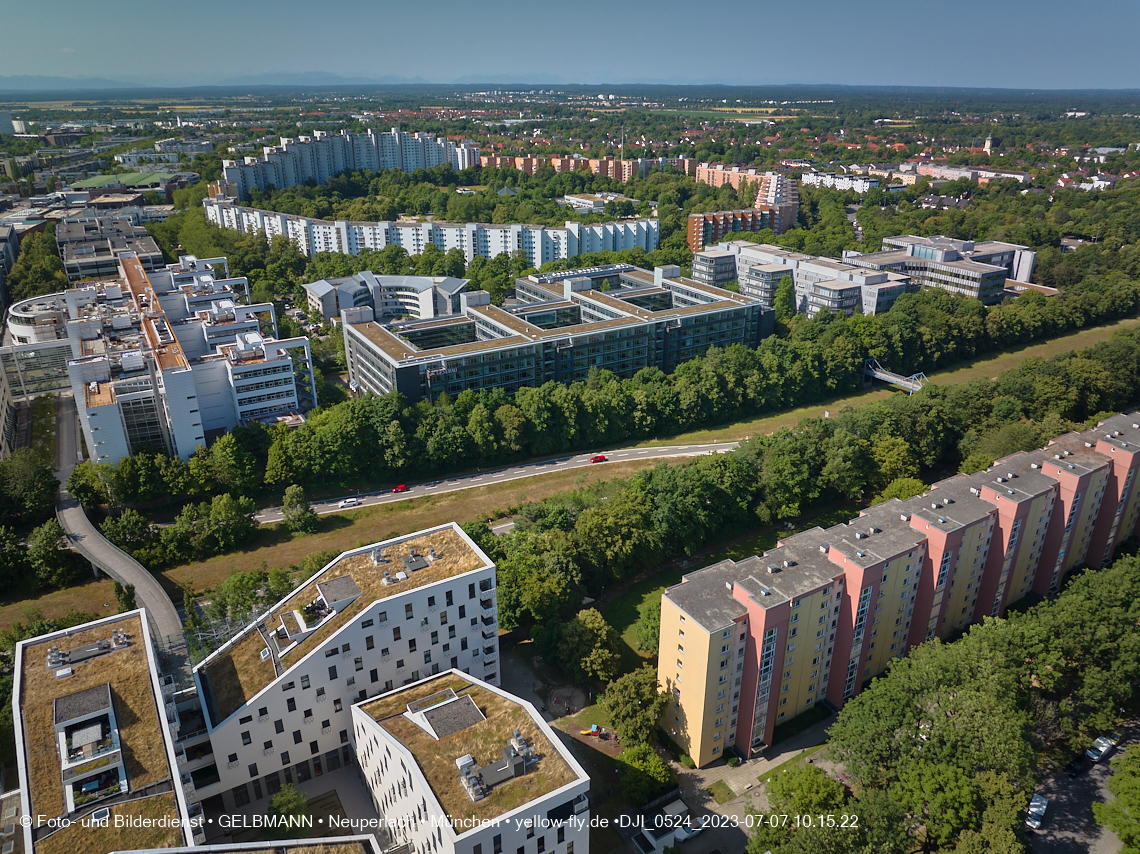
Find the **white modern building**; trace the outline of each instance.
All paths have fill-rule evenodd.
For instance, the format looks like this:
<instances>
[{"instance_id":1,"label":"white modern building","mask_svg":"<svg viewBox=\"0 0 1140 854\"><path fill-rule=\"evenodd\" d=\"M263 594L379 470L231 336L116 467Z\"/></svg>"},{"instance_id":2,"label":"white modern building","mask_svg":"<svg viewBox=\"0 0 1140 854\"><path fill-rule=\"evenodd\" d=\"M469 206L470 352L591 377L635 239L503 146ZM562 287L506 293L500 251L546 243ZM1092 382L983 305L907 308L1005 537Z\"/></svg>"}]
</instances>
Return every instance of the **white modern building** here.
<instances>
[{"instance_id":1,"label":"white modern building","mask_svg":"<svg viewBox=\"0 0 1140 854\"><path fill-rule=\"evenodd\" d=\"M757 299L766 307L773 307L778 284L784 276L790 276L794 282L797 312L813 317L821 311L842 312L849 316L855 312L870 315L886 312L910 285L909 276L895 272L870 270L831 259L799 253L777 246L740 241L728 241L718 245L710 257L698 259L702 253L694 256L694 278L700 270L703 275L724 275L728 264L723 252L734 256L740 293Z\"/></svg>"},{"instance_id":2,"label":"white modern building","mask_svg":"<svg viewBox=\"0 0 1140 854\"><path fill-rule=\"evenodd\" d=\"M567 221L564 228L538 225L401 221L359 222L322 220L240 206L231 198L203 199L206 218L217 226L245 233L263 232L269 238L282 234L294 242L303 254L310 257L317 252L336 252L355 256L366 250L379 251L390 245L402 246L409 255L421 254L426 245L435 244L443 253L454 248L461 250L468 265L476 257L491 258L503 253L524 252L530 265L538 267L545 263L588 253L639 248L649 253L658 247L660 221L653 219L587 224Z\"/></svg>"},{"instance_id":3,"label":"white modern building","mask_svg":"<svg viewBox=\"0 0 1140 854\"><path fill-rule=\"evenodd\" d=\"M879 186L879 180L873 177L830 173L806 172L801 177L801 183L808 186L825 187L843 191L852 190L861 194Z\"/></svg>"},{"instance_id":4,"label":"white modern building","mask_svg":"<svg viewBox=\"0 0 1140 854\"><path fill-rule=\"evenodd\" d=\"M303 284L310 310L319 313L326 323L340 317L341 310L366 306L373 308L375 316L410 317L419 320L461 314L460 295L469 280L445 276L396 276L376 275L368 270L351 276L324 280Z\"/></svg>"},{"instance_id":5,"label":"white modern building","mask_svg":"<svg viewBox=\"0 0 1140 854\"><path fill-rule=\"evenodd\" d=\"M506 852L529 854L589 854L590 778L531 703L455 670L352 706L352 724L360 770L395 843L417 854L502 854Z\"/></svg>"},{"instance_id":6,"label":"white modern building","mask_svg":"<svg viewBox=\"0 0 1140 854\"><path fill-rule=\"evenodd\" d=\"M12 699L20 793L20 813L31 820L22 823L23 851L32 854L64 854L75 851L109 851L115 848L160 848L201 843L204 839L200 805L188 795L181 777L182 762L170 724L177 716L173 681L161 675L145 611L137 610L19 642L16 647ZM115 821L102 824L101 819L114 815Z\"/></svg>"},{"instance_id":7,"label":"white modern building","mask_svg":"<svg viewBox=\"0 0 1140 854\"><path fill-rule=\"evenodd\" d=\"M409 133L393 128L390 132L354 134L346 130L333 134L317 130L311 137L281 138L279 146L265 146L262 156L223 161L224 181L236 185L238 198L246 201L253 187L264 190L271 186L281 190L314 179L319 185L332 176L348 170L365 170L398 169L407 172L449 164L457 171L479 163L479 147L471 142L456 143L424 133Z\"/></svg>"},{"instance_id":8,"label":"white modern building","mask_svg":"<svg viewBox=\"0 0 1140 854\"><path fill-rule=\"evenodd\" d=\"M83 284L72 290L18 302L9 313L8 330L16 345L2 348L0 358L14 393L24 395L60 387L65 363L90 459L113 464L141 446L155 446L186 460L210 433L221 433L244 421L299 415L317 406L312 361L308 338L278 339L272 304L243 305L239 291L249 292L245 278L229 279L225 258L199 260L190 255L163 270L147 273L135 257L125 256L120 261L121 281Z\"/></svg>"},{"instance_id":9,"label":"white modern building","mask_svg":"<svg viewBox=\"0 0 1140 854\"><path fill-rule=\"evenodd\" d=\"M448 670L463 670L492 685L500 680L495 565L457 525L453 523L345 552L195 667L194 672L215 762L195 788L202 798L221 797L226 809L238 808L275 792L284 783L300 783L354 761L352 704Z\"/></svg>"},{"instance_id":10,"label":"white modern building","mask_svg":"<svg viewBox=\"0 0 1140 854\"><path fill-rule=\"evenodd\" d=\"M937 287L980 300L987 305L999 303L1006 295L1007 279L1027 283L1031 282L1037 253L1024 246L996 241L959 240L942 235L926 237L909 235L882 238L883 251L868 253L845 250L842 258L847 264L883 271L893 271L907 275L919 286Z\"/></svg>"}]
</instances>

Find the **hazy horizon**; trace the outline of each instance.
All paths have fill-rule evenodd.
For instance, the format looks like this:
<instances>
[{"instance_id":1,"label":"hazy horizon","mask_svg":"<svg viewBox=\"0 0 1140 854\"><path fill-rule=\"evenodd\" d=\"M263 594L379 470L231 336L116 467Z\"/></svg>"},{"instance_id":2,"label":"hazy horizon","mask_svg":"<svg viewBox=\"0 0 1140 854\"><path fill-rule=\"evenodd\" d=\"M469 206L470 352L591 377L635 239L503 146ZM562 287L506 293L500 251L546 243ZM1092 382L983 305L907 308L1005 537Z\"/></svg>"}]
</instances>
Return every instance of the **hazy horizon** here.
<instances>
[{"instance_id":1,"label":"hazy horizon","mask_svg":"<svg viewBox=\"0 0 1140 854\"><path fill-rule=\"evenodd\" d=\"M585 0L569 6L546 6L507 0L492 7L414 7L357 0L224 3L204 0L189 8L124 0L115 4L72 4L61 23L58 8L29 3L6 10L6 30L23 38L6 40L0 53L0 77L31 76L95 79L137 86L257 85L256 78L268 76L290 86L308 75L337 76L314 85L385 83L607 85L823 85L1070 90L1140 89L1140 69L1132 60L1131 35L1140 28L1140 5L1113 0L1098 5L1096 19L1085 19L1086 36L1074 30L1072 6L1051 0L994 4L963 0L950 15L896 0L873 0L852 14L851 6L828 0L813 5L809 18L800 7L727 0L698 20L691 5L661 0L649 16L626 12L618 5ZM50 44L28 36L44 32Z\"/></svg>"}]
</instances>

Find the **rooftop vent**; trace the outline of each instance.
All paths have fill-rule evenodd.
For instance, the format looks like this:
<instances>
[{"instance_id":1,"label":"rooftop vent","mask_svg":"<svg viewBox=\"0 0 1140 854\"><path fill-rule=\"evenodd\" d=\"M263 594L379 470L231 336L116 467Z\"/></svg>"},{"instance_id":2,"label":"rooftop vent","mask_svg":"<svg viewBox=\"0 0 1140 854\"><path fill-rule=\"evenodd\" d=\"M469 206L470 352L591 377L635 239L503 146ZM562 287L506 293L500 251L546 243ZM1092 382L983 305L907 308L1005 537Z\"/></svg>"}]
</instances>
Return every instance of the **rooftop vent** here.
<instances>
[{"instance_id":1,"label":"rooftop vent","mask_svg":"<svg viewBox=\"0 0 1140 854\"><path fill-rule=\"evenodd\" d=\"M267 646L261 650L260 655L260 660L263 661L268 660L271 654L270 650Z\"/></svg>"},{"instance_id":2,"label":"rooftop vent","mask_svg":"<svg viewBox=\"0 0 1140 854\"><path fill-rule=\"evenodd\" d=\"M865 556L865 552L861 550L857 550L856 555L856 556L861 558Z\"/></svg>"},{"instance_id":3,"label":"rooftop vent","mask_svg":"<svg viewBox=\"0 0 1140 854\"><path fill-rule=\"evenodd\" d=\"M900 515L900 520L905 522L909 522L910 520L910 515L905 513L901 514Z\"/></svg>"},{"instance_id":4,"label":"rooftop vent","mask_svg":"<svg viewBox=\"0 0 1140 854\"><path fill-rule=\"evenodd\" d=\"M998 476L996 479L998 483L1004 483L1005 481L1004 477Z\"/></svg>"},{"instance_id":5,"label":"rooftop vent","mask_svg":"<svg viewBox=\"0 0 1140 854\"><path fill-rule=\"evenodd\" d=\"M1007 474L1007 478L1010 479L1015 479L1018 475L1012 472L1008 472Z\"/></svg>"},{"instance_id":6,"label":"rooftop vent","mask_svg":"<svg viewBox=\"0 0 1140 854\"><path fill-rule=\"evenodd\" d=\"M1093 444L1090 442L1085 441L1084 446L1087 448L1092 448Z\"/></svg>"},{"instance_id":7,"label":"rooftop vent","mask_svg":"<svg viewBox=\"0 0 1140 854\"><path fill-rule=\"evenodd\" d=\"M936 502L932 502L931 505L931 509L935 509L935 510L940 508L940 504Z\"/></svg>"},{"instance_id":8,"label":"rooftop vent","mask_svg":"<svg viewBox=\"0 0 1140 854\"><path fill-rule=\"evenodd\" d=\"M1113 434L1115 437L1119 437L1121 434L1119 430L1115 430L1113 433Z\"/></svg>"},{"instance_id":9,"label":"rooftop vent","mask_svg":"<svg viewBox=\"0 0 1140 854\"><path fill-rule=\"evenodd\" d=\"M439 555L435 551L434 546L429 548L428 560L433 562L439 559Z\"/></svg>"},{"instance_id":10,"label":"rooftop vent","mask_svg":"<svg viewBox=\"0 0 1140 854\"><path fill-rule=\"evenodd\" d=\"M829 550L828 546L825 544L821 544L819 547L819 551L822 553L826 554Z\"/></svg>"},{"instance_id":11,"label":"rooftop vent","mask_svg":"<svg viewBox=\"0 0 1140 854\"><path fill-rule=\"evenodd\" d=\"M954 499L950 498L946 498L945 500L944 498L944 504L949 505L953 504L954 503Z\"/></svg>"},{"instance_id":12,"label":"rooftop vent","mask_svg":"<svg viewBox=\"0 0 1140 854\"><path fill-rule=\"evenodd\" d=\"M383 556L383 551L379 549L374 549L371 553L371 557L373 564L377 566L384 565L388 563L387 559ZM385 577L389 574L385 571Z\"/></svg>"},{"instance_id":13,"label":"rooftop vent","mask_svg":"<svg viewBox=\"0 0 1140 854\"><path fill-rule=\"evenodd\" d=\"M780 569L778 566L770 565L767 568L767 573L771 574L779 573Z\"/></svg>"},{"instance_id":14,"label":"rooftop vent","mask_svg":"<svg viewBox=\"0 0 1140 854\"><path fill-rule=\"evenodd\" d=\"M859 531L855 532L855 539L861 539L865 537L866 536L863 532Z\"/></svg>"},{"instance_id":15,"label":"rooftop vent","mask_svg":"<svg viewBox=\"0 0 1140 854\"><path fill-rule=\"evenodd\" d=\"M869 535L870 534L874 534L879 532L879 529L873 526L871 526L868 530Z\"/></svg>"},{"instance_id":16,"label":"rooftop vent","mask_svg":"<svg viewBox=\"0 0 1140 854\"><path fill-rule=\"evenodd\" d=\"M970 493L976 496L980 494L980 490L976 487L970 487Z\"/></svg>"},{"instance_id":17,"label":"rooftop vent","mask_svg":"<svg viewBox=\"0 0 1140 854\"><path fill-rule=\"evenodd\" d=\"M1140 429L1140 423L1133 423L1132 426L1133 429Z\"/></svg>"},{"instance_id":18,"label":"rooftop vent","mask_svg":"<svg viewBox=\"0 0 1140 854\"><path fill-rule=\"evenodd\" d=\"M1054 455L1054 458L1059 460L1062 458L1062 454L1058 453Z\"/></svg>"},{"instance_id":19,"label":"rooftop vent","mask_svg":"<svg viewBox=\"0 0 1140 854\"><path fill-rule=\"evenodd\" d=\"M1075 465L1070 463L1068 466L1069 469L1075 469Z\"/></svg>"},{"instance_id":20,"label":"rooftop vent","mask_svg":"<svg viewBox=\"0 0 1140 854\"><path fill-rule=\"evenodd\" d=\"M761 592L762 597L763 596L769 596L771 595L769 590L765 589L764 588Z\"/></svg>"},{"instance_id":21,"label":"rooftop vent","mask_svg":"<svg viewBox=\"0 0 1140 854\"><path fill-rule=\"evenodd\" d=\"M1013 489L1007 489L1008 494L1012 495L1015 494Z\"/></svg>"},{"instance_id":22,"label":"rooftop vent","mask_svg":"<svg viewBox=\"0 0 1140 854\"><path fill-rule=\"evenodd\" d=\"M938 522L944 524L946 523L946 519L943 517L938 517Z\"/></svg>"},{"instance_id":23,"label":"rooftop vent","mask_svg":"<svg viewBox=\"0 0 1140 854\"><path fill-rule=\"evenodd\" d=\"M794 560L786 559L782 562L784 567L793 567L797 564Z\"/></svg>"},{"instance_id":24,"label":"rooftop vent","mask_svg":"<svg viewBox=\"0 0 1140 854\"><path fill-rule=\"evenodd\" d=\"M1035 470L1040 468L1040 464L1036 463L1031 463L1031 468Z\"/></svg>"}]
</instances>

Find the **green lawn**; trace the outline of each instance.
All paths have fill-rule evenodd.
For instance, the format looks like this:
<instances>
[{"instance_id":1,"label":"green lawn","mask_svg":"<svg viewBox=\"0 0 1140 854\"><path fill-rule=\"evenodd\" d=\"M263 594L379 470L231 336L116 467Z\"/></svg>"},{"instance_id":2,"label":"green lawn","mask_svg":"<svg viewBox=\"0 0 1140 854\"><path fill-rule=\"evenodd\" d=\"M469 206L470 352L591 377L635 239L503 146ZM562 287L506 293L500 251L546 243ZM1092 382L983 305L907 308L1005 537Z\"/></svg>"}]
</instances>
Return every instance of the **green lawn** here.
<instances>
[{"instance_id":1,"label":"green lawn","mask_svg":"<svg viewBox=\"0 0 1140 854\"><path fill-rule=\"evenodd\" d=\"M586 706L572 715L557 718L552 725L566 732L580 731L589 728L595 724L601 727L611 727L610 717L606 709L597 703Z\"/></svg>"},{"instance_id":2,"label":"green lawn","mask_svg":"<svg viewBox=\"0 0 1140 854\"><path fill-rule=\"evenodd\" d=\"M43 395L32 400L32 446L48 464L54 467L56 460L56 395Z\"/></svg>"},{"instance_id":3,"label":"green lawn","mask_svg":"<svg viewBox=\"0 0 1140 854\"><path fill-rule=\"evenodd\" d=\"M713 797L717 804L722 805L732 800L736 795L728 785L722 781L716 781L706 789Z\"/></svg>"},{"instance_id":4,"label":"green lawn","mask_svg":"<svg viewBox=\"0 0 1140 854\"><path fill-rule=\"evenodd\" d=\"M759 775L758 782L762 784L783 771L792 769L794 767L820 751L827 746L826 742L806 749L792 759L778 765Z\"/></svg>"}]
</instances>

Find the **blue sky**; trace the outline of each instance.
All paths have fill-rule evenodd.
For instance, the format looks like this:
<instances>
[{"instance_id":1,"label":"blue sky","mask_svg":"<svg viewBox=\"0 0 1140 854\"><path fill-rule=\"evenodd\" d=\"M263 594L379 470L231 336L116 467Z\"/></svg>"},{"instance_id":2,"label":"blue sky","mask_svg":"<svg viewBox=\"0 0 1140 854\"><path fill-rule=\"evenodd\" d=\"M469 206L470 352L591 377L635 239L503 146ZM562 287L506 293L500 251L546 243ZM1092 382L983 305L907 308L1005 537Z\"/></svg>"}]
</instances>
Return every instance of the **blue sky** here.
<instances>
[{"instance_id":1,"label":"blue sky","mask_svg":"<svg viewBox=\"0 0 1140 854\"><path fill-rule=\"evenodd\" d=\"M496 0L492 3L366 0L197 0L175 3L168 0L65 0L59 3L9 3L3 14L5 35L0 36L0 75L86 76L163 85L193 85L266 74L321 72L356 78L396 77L436 82L471 80L565 83L641 82L759 84L804 83L1029 88L1140 88L1140 64L1135 62L1135 38L1140 29L1140 3L1106 0L1088 6L1052 0L959 0L955 3L890 0L790 2L723 0L714 3L668 0L638 3L586 0Z\"/></svg>"}]
</instances>

